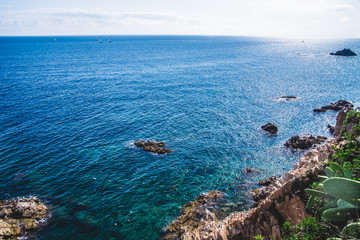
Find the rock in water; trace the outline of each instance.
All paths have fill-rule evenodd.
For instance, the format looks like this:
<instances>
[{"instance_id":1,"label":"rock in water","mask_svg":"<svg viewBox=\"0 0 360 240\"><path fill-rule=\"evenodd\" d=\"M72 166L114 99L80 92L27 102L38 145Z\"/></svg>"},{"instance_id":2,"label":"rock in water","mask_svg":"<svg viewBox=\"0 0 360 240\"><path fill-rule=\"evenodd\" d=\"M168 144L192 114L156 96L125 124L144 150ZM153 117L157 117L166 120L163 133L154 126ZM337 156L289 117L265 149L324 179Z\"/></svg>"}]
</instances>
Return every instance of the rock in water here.
<instances>
[{"instance_id":1,"label":"rock in water","mask_svg":"<svg viewBox=\"0 0 360 240\"><path fill-rule=\"evenodd\" d=\"M339 51L338 51L334 53L330 53L330 55L345 56L354 56L358 55L351 50L349 49L344 49Z\"/></svg>"},{"instance_id":2,"label":"rock in water","mask_svg":"<svg viewBox=\"0 0 360 240\"><path fill-rule=\"evenodd\" d=\"M20 198L0 201L0 239L9 239L17 239L17 237L23 236L29 231L33 231L40 227L40 222L45 222L48 215L48 209L39 199L34 197L28 198Z\"/></svg>"},{"instance_id":3,"label":"rock in water","mask_svg":"<svg viewBox=\"0 0 360 240\"><path fill-rule=\"evenodd\" d=\"M335 127L329 124L327 127L329 130L331 134L333 134L335 130Z\"/></svg>"},{"instance_id":4,"label":"rock in water","mask_svg":"<svg viewBox=\"0 0 360 240\"><path fill-rule=\"evenodd\" d=\"M295 99L298 97L290 95L288 95L284 96L278 97L278 99L285 99L286 100Z\"/></svg>"},{"instance_id":5,"label":"rock in water","mask_svg":"<svg viewBox=\"0 0 360 240\"><path fill-rule=\"evenodd\" d=\"M159 142L148 140L138 140L134 142L134 144L135 146L143 148L144 151L152 152L154 153L161 154L170 153L171 151L171 149L163 147L165 146L165 143L163 142Z\"/></svg>"},{"instance_id":6,"label":"rock in water","mask_svg":"<svg viewBox=\"0 0 360 240\"><path fill-rule=\"evenodd\" d=\"M355 107L351 103L345 100L340 100L334 103L330 103L329 105L321 107L320 109L314 109L313 112L324 112L332 110L333 111L339 111L343 108L350 108Z\"/></svg>"},{"instance_id":7,"label":"rock in water","mask_svg":"<svg viewBox=\"0 0 360 240\"><path fill-rule=\"evenodd\" d=\"M276 181L276 176L273 176L269 178L258 182L259 185L266 186L270 185L271 183Z\"/></svg>"},{"instance_id":8,"label":"rock in water","mask_svg":"<svg viewBox=\"0 0 360 240\"><path fill-rule=\"evenodd\" d=\"M292 137L284 144L286 147L290 147L296 149L307 149L311 147L316 144L319 144L323 142L328 138L324 136L319 136L315 137L311 135L309 136L302 137L302 138L297 135Z\"/></svg>"},{"instance_id":9,"label":"rock in water","mask_svg":"<svg viewBox=\"0 0 360 240\"><path fill-rule=\"evenodd\" d=\"M270 132L272 134L276 134L278 132L278 128L272 123L267 123L267 124L262 126L261 128L266 131Z\"/></svg>"}]
</instances>

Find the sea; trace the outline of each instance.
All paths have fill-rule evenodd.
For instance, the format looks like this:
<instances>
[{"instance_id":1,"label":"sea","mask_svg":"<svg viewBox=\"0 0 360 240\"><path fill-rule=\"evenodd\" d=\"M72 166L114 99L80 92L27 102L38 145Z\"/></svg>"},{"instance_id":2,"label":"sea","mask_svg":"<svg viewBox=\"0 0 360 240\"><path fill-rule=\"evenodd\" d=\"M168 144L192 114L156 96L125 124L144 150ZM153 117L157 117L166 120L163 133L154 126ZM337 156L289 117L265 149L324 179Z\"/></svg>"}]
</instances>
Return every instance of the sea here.
<instances>
[{"instance_id":1,"label":"sea","mask_svg":"<svg viewBox=\"0 0 360 240\"><path fill-rule=\"evenodd\" d=\"M321 135L332 137L327 126L335 124L337 112L314 113L312 110L342 99L350 101L358 108L360 100L360 57L330 56L330 52L349 48L359 54L360 39L334 40L298 40L226 36L57 36L53 37L0 37L0 199L37 196L49 207L51 214L48 224L39 231L30 234L28 238L37 240L60 239L115 239L128 240L159 239L161 230L178 216L182 206L203 193L213 190L225 191L227 201L239 211L252 208L251 189L258 188L258 181L274 175L279 176L290 170L306 150L290 150L283 145L293 135ZM143 151L132 144L138 139L162 141L173 151L169 154L159 155ZM276 135L267 134L260 127L269 122L274 123L280 129ZM295 99L285 100L281 96L295 96ZM252 168L252 173L246 173L245 168Z\"/></svg>"}]
</instances>

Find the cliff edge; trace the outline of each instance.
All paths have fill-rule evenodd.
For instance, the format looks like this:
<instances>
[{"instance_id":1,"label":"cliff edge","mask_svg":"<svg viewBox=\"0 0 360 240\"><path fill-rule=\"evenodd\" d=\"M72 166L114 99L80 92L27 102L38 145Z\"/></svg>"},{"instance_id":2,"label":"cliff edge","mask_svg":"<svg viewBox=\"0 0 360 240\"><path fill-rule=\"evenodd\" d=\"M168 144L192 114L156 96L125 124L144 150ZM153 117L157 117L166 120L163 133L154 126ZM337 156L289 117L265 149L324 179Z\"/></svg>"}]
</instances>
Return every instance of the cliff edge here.
<instances>
[{"instance_id":1,"label":"cliff edge","mask_svg":"<svg viewBox=\"0 0 360 240\"><path fill-rule=\"evenodd\" d=\"M288 221L294 224L298 224L305 218L311 216L305 211L307 199L304 189L310 186L324 168L329 158L334 152L334 146L341 143L341 137L328 139L324 144L309 151L294 166L292 170L286 173L268 186L258 190L255 194L259 200L257 206L248 211L238 212L234 212L223 220L218 220L215 214L210 211L206 211L202 218L194 226L194 222L184 214L163 229L163 235L162 239L178 239L191 240L220 239L224 240L239 239L254 239L256 235L269 236L273 236L273 239L281 239L281 227L284 222ZM339 112L335 129L341 129L346 115L346 110L344 109Z\"/></svg>"}]
</instances>

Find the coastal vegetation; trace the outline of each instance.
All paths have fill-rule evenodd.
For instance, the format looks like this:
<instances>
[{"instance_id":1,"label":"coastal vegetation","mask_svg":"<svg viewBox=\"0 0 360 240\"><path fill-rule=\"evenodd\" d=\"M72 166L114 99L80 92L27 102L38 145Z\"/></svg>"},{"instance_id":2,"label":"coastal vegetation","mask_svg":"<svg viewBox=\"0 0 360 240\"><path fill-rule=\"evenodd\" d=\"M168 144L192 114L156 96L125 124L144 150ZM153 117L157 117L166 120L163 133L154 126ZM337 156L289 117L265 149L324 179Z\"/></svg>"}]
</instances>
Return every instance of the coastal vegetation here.
<instances>
[{"instance_id":1,"label":"coastal vegetation","mask_svg":"<svg viewBox=\"0 0 360 240\"><path fill-rule=\"evenodd\" d=\"M360 168L360 111L350 110L347 114L338 138L338 144L334 145L334 153L329 157L327 165L324 170L325 175L319 175L319 181L314 182L311 189L305 189L305 192L310 196L307 204L307 208L313 216L303 220L300 224L293 226L288 222L284 222L282 230L282 239L288 240L301 239L360 239Z\"/></svg>"},{"instance_id":2,"label":"coastal vegetation","mask_svg":"<svg viewBox=\"0 0 360 240\"><path fill-rule=\"evenodd\" d=\"M360 182L358 181L360 176L358 172L360 147L359 141L360 131L360 113L353 110L353 105L343 99L324 107L325 111L331 110L336 111L341 110L337 116L337 121L334 129L333 138L327 140L323 145L315 146L309 151L295 164L293 169L279 178L272 177L264 181L264 187L253 191L254 207L248 211L235 212L223 220L217 219L214 213L208 212L194 225L190 218L180 217L164 229L164 239L267 239L283 239L288 240L303 239L307 240L314 239L359 239L360 234L359 225ZM307 142L299 137L293 142ZM343 109L338 109L339 105L343 105ZM320 144L323 140L313 144Z\"/></svg>"}]
</instances>

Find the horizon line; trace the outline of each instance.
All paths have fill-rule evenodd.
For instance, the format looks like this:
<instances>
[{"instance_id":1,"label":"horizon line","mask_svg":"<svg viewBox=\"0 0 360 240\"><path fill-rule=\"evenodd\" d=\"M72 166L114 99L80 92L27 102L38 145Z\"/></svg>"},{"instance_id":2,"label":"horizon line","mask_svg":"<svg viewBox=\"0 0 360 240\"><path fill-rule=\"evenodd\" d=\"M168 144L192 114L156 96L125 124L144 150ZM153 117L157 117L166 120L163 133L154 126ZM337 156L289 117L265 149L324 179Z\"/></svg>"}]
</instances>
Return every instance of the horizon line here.
<instances>
[{"instance_id":1,"label":"horizon line","mask_svg":"<svg viewBox=\"0 0 360 240\"><path fill-rule=\"evenodd\" d=\"M0 35L0 37L104 37L119 36L128 37L132 36L137 37L147 37L145 36L152 37L196 37L231 37L254 38L263 38L272 39L295 40L345 40L360 39L360 38L356 37L342 38L319 38L313 37L315 38L307 37L303 38L295 37L288 37L266 36L259 36L253 35L255 36L247 35L234 35L222 34L216 35L210 34L212 35L204 34L95 34L97 35L91 34L81 34L79 35L65 34L63 35Z\"/></svg>"}]
</instances>

